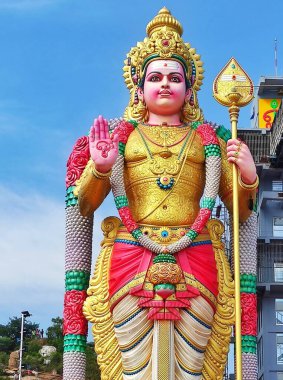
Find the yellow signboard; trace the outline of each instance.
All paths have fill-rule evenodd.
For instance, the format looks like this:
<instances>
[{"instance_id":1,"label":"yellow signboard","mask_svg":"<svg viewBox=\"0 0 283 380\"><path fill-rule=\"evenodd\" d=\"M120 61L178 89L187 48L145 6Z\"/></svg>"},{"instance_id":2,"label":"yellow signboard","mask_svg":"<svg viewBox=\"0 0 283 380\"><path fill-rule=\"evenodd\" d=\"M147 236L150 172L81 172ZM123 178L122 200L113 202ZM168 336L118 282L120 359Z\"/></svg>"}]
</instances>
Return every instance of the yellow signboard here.
<instances>
[{"instance_id":1,"label":"yellow signboard","mask_svg":"<svg viewBox=\"0 0 283 380\"><path fill-rule=\"evenodd\" d=\"M263 128L267 129L271 128L276 112L278 112L279 107L281 103L281 99L259 99L258 107L259 111L259 128Z\"/></svg>"}]
</instances>

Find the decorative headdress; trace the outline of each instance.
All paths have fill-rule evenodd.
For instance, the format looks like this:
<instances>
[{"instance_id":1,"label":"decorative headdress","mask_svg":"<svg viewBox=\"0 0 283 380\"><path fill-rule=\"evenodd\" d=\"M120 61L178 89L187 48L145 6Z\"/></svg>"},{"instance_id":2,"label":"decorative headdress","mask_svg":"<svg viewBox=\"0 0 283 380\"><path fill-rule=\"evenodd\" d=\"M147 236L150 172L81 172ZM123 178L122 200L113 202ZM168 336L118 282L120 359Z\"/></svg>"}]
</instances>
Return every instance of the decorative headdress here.
<instances>
[{"instance_id":1,"label":"decorative headdress","mask_svg":"<svg viewBox=\"0 0 283 380\"><path fill-rule=\"evenodd\" d=\"M161 59L170 59L179 61L183 66L186 77L187 84L192 90L192 95L189 101L184 105L182 119L186 122L202 120L202 113L199 107L196 92L199 90L202 83L204 69L200 60L200 55L196 54L196 50L190 47L190 43L185 43L182 38L183 29L178 20L173 17L168 9L164 7L160 10L158 14L147 26L146 30L148 37L145 38L143 42L138 42L136 47L133 47L127 55L124 68L124 76L127 87L130 91L130 100L128 106L125 111L125 118L146 121L147 117L146 108L144 104L138 99L137 92L137 88L141 85L144 74L149 63L154 60Z\"/></svg>"}]
</instances>

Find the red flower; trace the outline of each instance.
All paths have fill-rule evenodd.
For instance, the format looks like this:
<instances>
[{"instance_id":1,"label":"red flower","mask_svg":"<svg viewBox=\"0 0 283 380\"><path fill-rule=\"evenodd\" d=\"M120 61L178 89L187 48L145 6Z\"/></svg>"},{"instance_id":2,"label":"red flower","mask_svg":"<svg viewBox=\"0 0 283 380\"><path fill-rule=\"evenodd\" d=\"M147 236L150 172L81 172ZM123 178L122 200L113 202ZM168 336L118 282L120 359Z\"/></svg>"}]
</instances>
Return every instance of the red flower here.
<instances>
[{"instance_id":1,"label":"red flower","mask_svg":"<svg viewBox=\"0 0 283 380\"><path fill-rule=\"evenodd\" d=\"M87 322L85 318L83 316L81 319L77 319L73 318L69 319L64 319L63 328L63 333L64 335L71 334L83 335L87 335Z\"/></svg>"},{"instance_id":2,"label":"red flower","mask_svg":"<svg viewBox=\"0 0 283 380\"><path fill-rule=\"evenodd\" d=\"M208 209L201 209L195 221L191 227L191 229L192 229L198 233L201 233L202 230L205 226L210 217L211 213L212 212Z\"/></svg>"},{"instance_id":3,"label":"red flower","mask_svg":"<svg viewBox=\"0 0 283 380\"><path fill-rule=\"evenodd\" d=\"M123 223L127 229L130 233L134 230L138 228L138 226L133 219L129 207L123 207L118 210L118 211Z\"/></svg>"},{"instance_id":4,"label":"red flower","mask_svg":"<svg viewBox=\"0 0 283 380\"><path fill-rule=\"evenodd\" d=\"M86 136L84 136L82 137L77 140L73 149L73 151L76 151L89 150L89 138Z\"/></svg>"},{"instance_id":5,"label":"red flower","mask_svg":"<svg viewBox=\"0 0 283 380\"><path fill-rule=\"evenodd\" d=\"M241 296L242 319L242 324L241 331L242 335L251 335L256 336L257 334L257 302L256 295L251 293L242 293Z\"/></svg>"},{"instance_id":6,"label":"red flower","mask_svg":"<svg viewBox=\"0 0 283 380\"><path fill-rule=\"evenodd\" d=\"M86 152L82 151L78 152L74 151L71 156L70 158L71 160L69 167L69 168L73 168L73 167L80 171L82 173L89 160L90 156L89 152Z\"/></svg>"},{"instance_id":7,"label":"red flower","mask_svg":"<svg viewBox=\"0 0 283 380\"><path fill-rule=\"evenodd\" d=\"M70 290L71 291L66 291L64 301L64 303L66 306L76 304L80 304L82 305L86 298L86 291Z\"/></svg>"},{"instance_id":8,"label":"red flower","mask_svg":"<svg viewBox=\"0 0 283 380\"><path fill-rule=\"evenodd\" d=\"M88 158L90 156L89 151L89 138L85 136L79 138L75 144L73 148L72 152L69 157L67 163L67 167L69 167L72 161L73 157L74 154L80 152L85 152L84 155L87 154L88 154Z\"/></svg>"},{"instance_id":9,"label":"red flower","mask_svg":"<svg viewBox=\"0 0 283 380\"><path fill-rule=\"evenodd\" d=\"M219 145L219 144L216 133L215 132L212 127L208 124L202 124L197 128L197 132L201 135L203 145L208 145L212 144Z\"/></svg>"},{"instance_id":10,"label":"red flower","mask_svg":"<svg viewBox=\"0 0 283 380\"><path fill-rule=\"evenodd\" d=\"M72 290L65 293L64 304L64 322L63 326L64 334L79 334L86 335L87 331L87 322L82 312L83 304L86 298L86 293L87 292L83 291Z\"/></svg>"},{"instance_id":11,"label":"red flower","mask_svg":"<svg viewBox=\"0 0 283 380\"><path fill-rule=\"evenodd\" d=\"M115 129L113 133L113 135L118 134L119 136L119 142L126 144L129 136L134 129L134 127L131 123L124 121L122 121Z\"/></svg>"},{"instance_id":12,"label":"red flower","mask_svg":"<svg viewBox=\"0 0 283 380\"><path fill-rule=\"evenodd\" d=\"M81 174L78 170L74 168L69 168L71 169L68 169L66 177L66 187L67 189L70 185L71 186L75 185L76 180L79 179L79 178Z\"/></svg>"}]
</instances>

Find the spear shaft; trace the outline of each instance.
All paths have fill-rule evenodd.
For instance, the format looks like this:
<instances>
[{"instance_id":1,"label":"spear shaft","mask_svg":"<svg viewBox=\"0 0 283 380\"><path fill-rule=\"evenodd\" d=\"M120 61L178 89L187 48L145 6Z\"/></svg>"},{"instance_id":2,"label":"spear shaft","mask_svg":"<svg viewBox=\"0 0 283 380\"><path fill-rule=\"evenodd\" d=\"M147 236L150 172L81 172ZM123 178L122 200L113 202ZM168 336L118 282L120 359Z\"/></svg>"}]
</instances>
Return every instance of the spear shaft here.
<instances>
[{"instance_id":1,"label":"spear shaft","mask_svg":"<svg viewBox=\"0 0 283 380\"><path fill-rule=\"evenodd\" d=\"M224 68L223 68L214 81L213 88L213 96L219 103L229 108L230 119L231 123L232 138L237 140L237 127L240 108L250 103L253 98L253 85L252 81L247 74L241 67L235 59L231 58ZM236 361L235 366L236 380L242 380L242 348L241 325L241 303L240 280L240 260L239 237L239 210L238 187L238 169L235 161L232 168L233 202L233 228L234 262L235 305L235 333L236 353L235 357Z\"/></svg>"},{"instance_id":2,"label":"spear shaft","mask_svg":"<svg viewBox=\"0 0 283 380\"><path fill-rule=\"evenodd\" d=\"M236 353L236 363L235 367L236 373L236 380L242 380L242 371L241 328L241 307L240 284L240 260L239 237L239 209L238 186L238 175L237 166L234 162L232 170L233 182L233 229L234 263L234 271L235 293L235 331ZM239 109L236 105L232 105L229 110L231 125L232 138L235 139L237 138L237 126L239 113Z\"/></svg>"}]
</instances>

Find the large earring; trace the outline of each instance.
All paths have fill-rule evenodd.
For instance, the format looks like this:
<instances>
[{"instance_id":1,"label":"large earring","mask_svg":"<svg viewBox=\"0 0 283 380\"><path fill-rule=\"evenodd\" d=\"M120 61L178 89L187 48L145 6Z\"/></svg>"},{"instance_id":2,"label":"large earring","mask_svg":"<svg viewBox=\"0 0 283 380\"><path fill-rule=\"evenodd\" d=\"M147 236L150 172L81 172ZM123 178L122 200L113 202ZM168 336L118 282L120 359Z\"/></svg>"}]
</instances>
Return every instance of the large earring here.
<instances>
[{"instance_id":1,"label":"large earring","mask_svg":"<svg viewBox=\"0 0 283 380\"><path fill-rule=\"evenodd\" d=\"M181 112L181 118L184 123L186 122L201 121L202 119L202 113L197 101L194 90L193 90L190 99L186 98L183 106Z\"/></svg>"},{"instance_id":2,"label":"large earring","mask_svg":"<svg viewBox=\"0 0 283 380\"><path fill-rule=\"evenodd\" d=\"M124 118L127 119L132 119L143 122L147 122L148 120L149 115L147 107L145 103L140 99L138 95L137 88L131 93L131 98L127 108L126 109L124 114Z\"/></svg>"}]
</instances>

